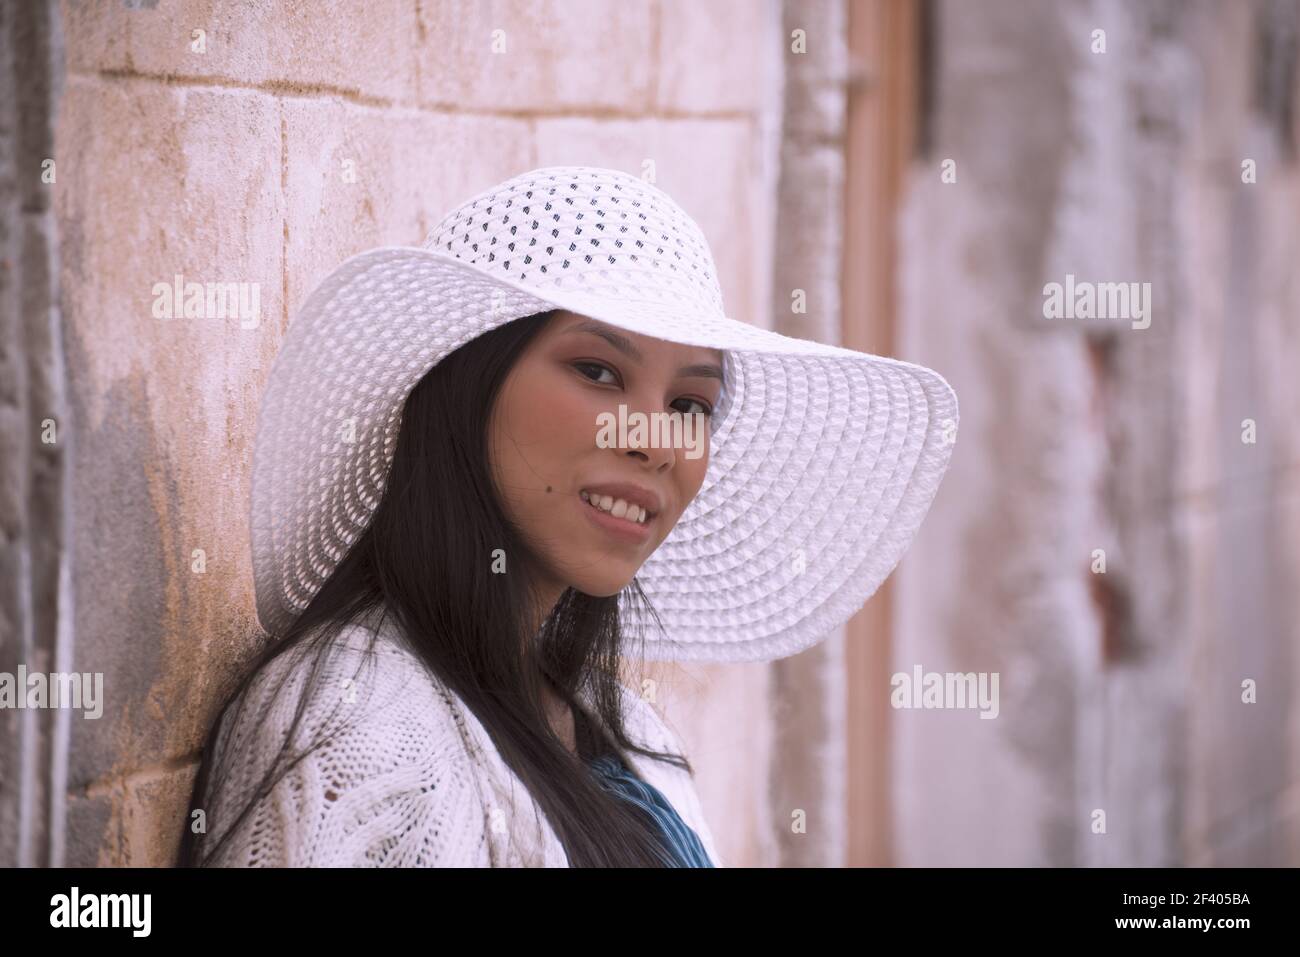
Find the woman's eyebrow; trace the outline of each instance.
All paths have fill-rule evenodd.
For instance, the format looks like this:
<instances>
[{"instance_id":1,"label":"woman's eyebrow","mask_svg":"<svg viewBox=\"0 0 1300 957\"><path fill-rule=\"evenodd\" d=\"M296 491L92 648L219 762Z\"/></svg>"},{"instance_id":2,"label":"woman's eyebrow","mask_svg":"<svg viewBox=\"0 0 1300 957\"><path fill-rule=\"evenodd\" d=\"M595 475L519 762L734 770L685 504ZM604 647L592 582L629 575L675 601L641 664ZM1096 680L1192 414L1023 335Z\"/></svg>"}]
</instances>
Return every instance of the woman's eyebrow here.
<instances>
[{"instance_id":1,"label":"woman's eyebrow","mask_svg":"<svg viewBox=\"0 0 1300 957\"><path fill-rule=\"evenodd\" d=\"M609 342L612 346L639 363L644 361L643 355L630 339L594 321L575 323L567 329L565 333L584 333L598 336ZM721 381L724 379L721 367L715 364L710 363L684 366L678 370L678 375L686 377L700 377L715 378Z\"/></svg>"}]
</instances>

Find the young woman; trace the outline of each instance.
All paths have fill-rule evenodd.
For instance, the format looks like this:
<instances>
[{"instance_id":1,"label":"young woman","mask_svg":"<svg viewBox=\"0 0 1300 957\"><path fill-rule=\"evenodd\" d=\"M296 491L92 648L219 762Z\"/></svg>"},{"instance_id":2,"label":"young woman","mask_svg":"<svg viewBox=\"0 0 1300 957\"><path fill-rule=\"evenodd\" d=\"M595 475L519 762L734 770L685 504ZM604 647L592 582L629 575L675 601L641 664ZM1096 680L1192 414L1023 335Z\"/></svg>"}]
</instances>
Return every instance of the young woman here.
<instances>
[{"instance_id":1,"label":"young woman","mask_svg":"<svg viewBox=\"0 0 1300 957\"><path fill-rule=\"evenodd\" d=\"M274 640L256 657L208 736L180 854L183 865L721 866L679 741L644 695L619 679L619 659L770 660L808 648L854 613L895 565L915 533L948 463L957 421L956 397L941 377L922 367L775 334L725 316L710 249L698 227L661 191L627 174L578 166L526 172L466 202L444 220L424 247L375 249L348 260L315 290L287 334L264 395L253 470L253 554L259 621Z\"/></svg>"}]
</instances>

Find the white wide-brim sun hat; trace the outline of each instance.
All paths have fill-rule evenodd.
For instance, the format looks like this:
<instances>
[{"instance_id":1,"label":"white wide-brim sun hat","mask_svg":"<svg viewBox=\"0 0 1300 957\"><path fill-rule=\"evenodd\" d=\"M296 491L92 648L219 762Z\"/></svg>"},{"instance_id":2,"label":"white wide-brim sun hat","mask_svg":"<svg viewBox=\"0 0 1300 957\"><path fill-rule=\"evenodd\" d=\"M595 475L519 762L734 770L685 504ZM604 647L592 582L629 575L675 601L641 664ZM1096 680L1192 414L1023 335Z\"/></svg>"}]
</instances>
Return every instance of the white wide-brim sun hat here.
<instances>
[{"instance_id":1,"label":"white wide-brim sun hat","mask_svg":"<svg viewBox=\"0 0 1300 957\"><path fill-rule=\"evenodd\" d=\"M444 219L422 247L381 247L343 261L311 294L292 323L271 369L260 412L252 470L252 553L258 618L267 633L280 634L307 605L366 527L383 493L406 396L431 367L466 342L513 319L559 308L658 339L723 350L725 383L711 422L710 459L700 492L636 575L664 627L621 599L622 625L641 638L646 660L749 661L784 658L816 644L860 609L900 561L930 507L953 451L958 421L958 398L942 376L923 366L778 334L726 316L710 248L697 224L661 190L628 173L591 167L549 167L526 172L466 201Z\"/></svg>"}]
</instances>

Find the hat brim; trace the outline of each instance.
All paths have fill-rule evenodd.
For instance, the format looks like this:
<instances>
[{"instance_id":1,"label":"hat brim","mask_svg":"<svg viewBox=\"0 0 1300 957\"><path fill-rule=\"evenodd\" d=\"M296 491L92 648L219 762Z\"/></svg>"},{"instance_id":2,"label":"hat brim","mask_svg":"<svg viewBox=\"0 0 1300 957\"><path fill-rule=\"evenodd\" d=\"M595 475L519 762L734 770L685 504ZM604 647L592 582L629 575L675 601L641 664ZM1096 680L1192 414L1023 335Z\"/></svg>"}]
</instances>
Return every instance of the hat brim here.
<instances>
[{"instance_id":1,"label":"hat brim","mask_svg":"<svg viewBox=\"0 0 1300 957\"><path fill-rule=\"evenodd\" d=\"M958 423L958 398L943 377L924 366L782 335L731 318L678 314L658 304L516 282L426 247L375 248L345 260L315 288L291 325L272 367L262 403L254 451L251 512L253 566L259 622L270 634L281 633L309 602L363 530L382 496L405 398L430 367L459 346L515 318L558 307L654 338L723 350L728 362L724 406L716 416L706 477L698 494L637 576L664 629L629 602L621 603L624 629L642 638L646 660L749 661L783 658L816 644L858 610L899 563L929 508L950 460Z\"/></svg>"}]
</instances>

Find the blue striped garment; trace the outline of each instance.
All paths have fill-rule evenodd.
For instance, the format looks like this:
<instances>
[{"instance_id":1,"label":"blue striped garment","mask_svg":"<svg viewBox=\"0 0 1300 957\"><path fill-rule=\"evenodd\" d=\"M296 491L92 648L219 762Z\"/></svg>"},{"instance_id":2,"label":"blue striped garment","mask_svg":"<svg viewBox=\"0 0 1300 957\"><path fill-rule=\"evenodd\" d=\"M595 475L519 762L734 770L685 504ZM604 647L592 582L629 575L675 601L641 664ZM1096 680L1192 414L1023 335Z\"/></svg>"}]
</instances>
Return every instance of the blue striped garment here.
<instances>
[{"instance_id":1,"label":"blue striped garment","mask_svg":"<svg viewBox=\"0 0 1300 957\"><path fill-rule=\"evenodd\" d=\"M638 778L626 768L618 756L607 753L587 761L604 788L647 812L658 825L672 856L671 867L714 867L696 832L684 822L661 791Z\"/></svg>"}]
</instances>

